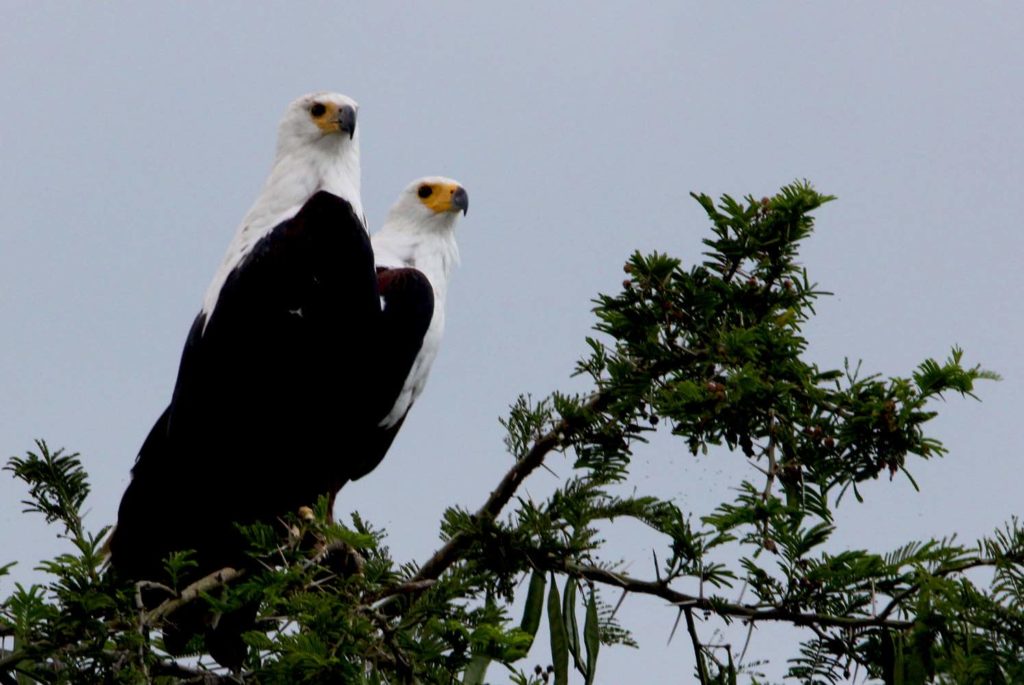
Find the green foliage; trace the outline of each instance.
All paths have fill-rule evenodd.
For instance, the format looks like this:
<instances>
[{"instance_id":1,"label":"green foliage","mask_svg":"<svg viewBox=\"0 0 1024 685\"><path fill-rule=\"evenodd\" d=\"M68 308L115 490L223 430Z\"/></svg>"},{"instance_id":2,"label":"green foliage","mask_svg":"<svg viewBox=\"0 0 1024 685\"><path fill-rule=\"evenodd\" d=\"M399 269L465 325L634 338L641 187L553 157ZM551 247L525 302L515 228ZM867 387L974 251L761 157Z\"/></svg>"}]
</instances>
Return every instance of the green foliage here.
<instances>
[{"instance_id":1,"label":"green foliage","mask_svg":"<svg viewBox=\"0 0 1024 685\"><path fill-rule=\"evenodd\" d=\"M42 513L49 523L60 523L63 531L60 535L70 541L72 551L40 563L38 569L51 578L49 584L25 586L16 583L14 592L0 603L0 635L12 637L16 648L0 657L0 674L19 672L26 679L57 683L100 682L138 682L129 669L122 671L120 658L124 656L138 661L141 669L156 659L142 649L141 635L106 619L112 615L133 613L130 592L116 586L100 570L103 559L101 544L106 528L95 534L85 532L80 511L90 490L77 454L65 455L62 449L52 453L44 442L37 441L38 453L30 452L23 458L12 458L6 468L29 486L30 499L24 501L26 512Z\"/></svg>"},{"instance_id":2,"label":"green foliage","mask_svg":"<svg viewBox=\"0 0 1024 685\"><path fill-rule=\"evenodd\" d=\"M77 453L65 455L63 448L51 453L45 441L37 440L36 445L40 453L28 452L25 458L12 457L4 469L29 485L29 499L23 501L26 513L42 513L48 523L60 522L64 527L64 533L71 535L81 534L81 523L76 514L82 507L90 491L85 472L82 468Z\"/></svg>"},{"instance_id":3,"label":"green foliage","mask_svg":"<svg viewBox=\"0 0 1024 685\"><path fill-rule=\"evenodd\" d=\"M974 397L976 382L998 378L979 366L965 366L963 350L954 347L946 360L926 360L907 375L883 379L845 361L830 369L809 362L802 330L823 293L796 259L815 225L811 213L833 199L797 182L765 199L695 196L712 224L701 263L690 266L663 254L631 255L621 291L595 299L596 332L575 371L590 378L593 394L518 398L504 422L511 470L478 511L450 508L440 525L445 547L423 565L395 562L380 532L354 514L349 525L332 522L325 500L280 524L247 528L260 571L186 588L177 580L193 564L187 550L166 560L171 587L118 587L103 570L102 531L87 534L80 515L89 490L78 456L49 451L44 442L6 467L30 489L25 508L59 524L71 550L39 566L49 582L15 589L0 605L0 634L13 642L0 656L0 684L17 677L43 682L207 682L488 683L500 667L502 678L524 685L596 681L598 658L611 645L636 646L602 593L619 592L619 603L649 594L676 606L692 645L698 679L705 683L760 682L745 650L700 639L706 624L786 622L807 632L789 662L791 678L829 684L861 672L887 683L1024 682L1024 531L1016 519L970 548L951 539L911 541L895 551L834 550L835 506L862 501L864 482L898 474L911 480L916 460L945 455L944 446L928 433L935 399L951 394ZM711 511L683 512L676 503L638 492L629 480L631 460L656 431L675 436L680 453L744 463L757 479L740 479ZM210 670L208 660L177 662L161 650L160 633L179 607L194 601L224 613L257 601L259 627L245 636L251 653L240 674ZM653 578L631 577L602 536L624 519L641 522L665 541L653 556ZM535 500L519 493L521 483L553 453L565 453L573 469L552 492ZM526 665L537 633L546 619L551 662ZM142 592L164 593L168 601L156 608L140 602Z\"/></svg>"}]
</instances>

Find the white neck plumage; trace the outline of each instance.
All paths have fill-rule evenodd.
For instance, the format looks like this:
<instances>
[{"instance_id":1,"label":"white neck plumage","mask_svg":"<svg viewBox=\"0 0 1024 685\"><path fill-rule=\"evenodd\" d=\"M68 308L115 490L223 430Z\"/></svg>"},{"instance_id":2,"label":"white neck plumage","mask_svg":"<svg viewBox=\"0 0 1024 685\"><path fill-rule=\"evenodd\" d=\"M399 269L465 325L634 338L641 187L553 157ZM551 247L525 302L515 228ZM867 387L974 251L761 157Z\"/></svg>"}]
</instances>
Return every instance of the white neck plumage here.
<instances>
[{"instance_id":1,"label":"white neck plumage","mask_svg":"<svg viewBox=\"0 0 1024 685\"><path fill-rule=\"evenodd\" d=\"M319 190L325 190L350 202L357 217L363 221L363 209L360 198L360 164L358 143L353 144L338 135L286 151L279 150L273 167L259 196L243 220L241 229L264 234L284 220L294 216L305 202ZM344 151L337 149L341 144L349 147Z\"/></svg>"},{"instance_id":2,"label":"white neck plumage","mask_svg":"<svg viewBox=\"0 0 1024 685\"><path fill-rule=\"evenodd\" d=\"M401 202L391 210L383 228L371 237L375 261L378 267L412 267L423 273L431 284L434 296L433 313L415 361L403 386L402 392L387 416L380 421L380 426L390 428L400 421L421 391L438 350L445 326L445 303L450 273L459 260L459 253L454 234L455 214L449 212L433 215L425 215L426 209L416 201L412 208Z\"/></svg>"},{"instance_id":3,"label":"white neck plumage","mask_svg":"<svg viewBox=\"0 0 1024 685\"><path fill-rule=\"evenodd\" d=\"M418 222L401 213L392 210L383 228L371 237L376 265L388 267L411 267L423 272L433 286L435 297L435 309L444 302L451 270L459 263L459 252L454 233L455 214L442 214L432 217L425 222L421 218Z\"/></svg>"},{"instance_id":4,"label":"white neck plumage","mask_svg":"<svg viewBox=\"0 0 1024 685\"><path fill-rule=\"evenodd\" d=\"M228 276L258 241L282 222L294 216L311 196L320 190L325 190L348 201L365 230L364 214L360 196L360 167L358 137L352 140L339 136L331 136L300 144L287 140L281 140L273 167L258 197L244 218L227 250L225 257L208 288L204 300L203 311L209 316L216 304L221 289Z\"/></svg>"}]
</instances>

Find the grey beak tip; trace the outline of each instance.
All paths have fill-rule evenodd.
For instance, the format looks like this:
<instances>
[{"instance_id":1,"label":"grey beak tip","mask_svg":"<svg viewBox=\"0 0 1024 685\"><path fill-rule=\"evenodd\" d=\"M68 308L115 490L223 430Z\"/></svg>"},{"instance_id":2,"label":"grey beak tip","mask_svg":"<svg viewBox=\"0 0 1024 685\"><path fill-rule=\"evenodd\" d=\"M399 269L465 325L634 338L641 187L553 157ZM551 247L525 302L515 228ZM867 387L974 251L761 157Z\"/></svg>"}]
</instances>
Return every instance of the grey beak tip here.
<instances>
[{"instance_id":1,"label":"grey beak tip","mask_svg":"<svg viewBox=\"0 0 1024 685\"><path fill-rule=\"evenodd\" d=\"M462 210L464 217L468 212L468 194L465 189L460 187L455 192L452 199L453 205L457 208Z\"/></svg>"},{"instance_id":2,"label":"grey beak tip","mask_svg":"<svg viewBox=\"0 0 1024 685\"><path fill-rule=\"evenodd\" d=\"M353 138L356 127L357 116L355 108L346 104L340 108L338 112L338 122L341 130L349 133L351 139Z\"/></svg>"}]
</instances>

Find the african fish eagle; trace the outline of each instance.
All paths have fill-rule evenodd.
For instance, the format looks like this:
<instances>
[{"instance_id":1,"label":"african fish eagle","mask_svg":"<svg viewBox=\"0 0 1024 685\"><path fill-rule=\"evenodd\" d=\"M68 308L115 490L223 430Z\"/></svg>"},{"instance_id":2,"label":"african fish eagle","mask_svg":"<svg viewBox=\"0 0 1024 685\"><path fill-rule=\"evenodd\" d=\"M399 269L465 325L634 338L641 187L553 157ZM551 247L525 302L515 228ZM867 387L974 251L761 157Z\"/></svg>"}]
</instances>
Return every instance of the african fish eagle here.
<instances>
[{"instance_id":1,"label":"african fish eagle","mask_svg":"<svg viewBox=\"0 0 1024 685\"><path fill-rule=\"evenodd\" d=\"M437 354L445 323L445 303L450 272L460 259L454 231L458 213L468 212L468 193L457 181L435 175L417 180L406 187L390 210L384 225L371 239L375 259L386 329L392 320L401 321L405 327L414 321L419 324L415 332L407 328L403 335L385 333L384 337L394 348L388 356L393 362L380 368L391 384L388 396L394 391L394 400L379 423L381 457L388 448L413 403L423 390L430 368Z\"/></svg>"},{"instance_id":2,"label":"african fish eagle","mask_svg":"<svg viewBox=\"0 0 1024 685\"><path fill-rule=\"evenodd\" d=\"M306 95L290 104L280 124L274 165L261 193L241 223L187 336L171 401L141 446L109 543L111 566L119 576L129 579L165 579L164 560L174 550L195 550L193 577L245 562L245 543L235 523L270 522L333 491L363 470L361 456L380 419L382 401L371 396L375 385L372 368L382 316L372 252L362 216L357 103L344 95L323 92Z\"/></svg>"},{"instance_id":3,"label":"african fish eagle","mask_svg":"<svg viewBox=\"0 0 1024 685\"><path fill-rule=\"evenodd\" d=\"M246 566L245 543L236 523L272 522L326 495L332 500L341 486L370 472L382 459L424 383L442 332L447 278L458 256L452 231L456 213L469 207L465 190L448 179L434 177L415 182L400 197L370 248L361 207L356 102L338 94L314 93L291 103L281 123L274 166L262 192L241 224L187 337L171 402L151 430L138 455L110 543L111 565L124 579L165 579L164 560L172 551L192 549L197 566L181 580L188 581L226 566ZM246 652L239 635L251 625L255 604L206 628L208 650L221 664L238 667ZM210 617L200 606L174 615L179 627L163 631L167 649L179 652Z\"/></svg>"}]
</instances>

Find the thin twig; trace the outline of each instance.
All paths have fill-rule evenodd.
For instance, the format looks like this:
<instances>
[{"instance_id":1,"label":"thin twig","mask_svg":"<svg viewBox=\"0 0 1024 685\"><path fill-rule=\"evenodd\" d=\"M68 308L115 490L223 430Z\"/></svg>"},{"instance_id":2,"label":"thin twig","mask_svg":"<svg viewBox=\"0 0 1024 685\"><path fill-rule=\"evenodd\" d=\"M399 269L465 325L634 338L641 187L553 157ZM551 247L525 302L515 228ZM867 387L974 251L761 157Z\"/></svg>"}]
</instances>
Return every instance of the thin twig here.
<instances>
[{"instance_id":1,"label":"thin twig","mask_svg":"<svg viewBox=\"0 0 1024 685\"><path fill-rule=\"evenodd\" d=\"M135 583L137 590L146 589L158 589L164 592L171 597L175 597L176 593L174 589L162 583L146 580L140 580Z\"/></svg>"},{"instance_id":2,"label":"thin twig","mask_svg":"<svg viewBox=\"0 0 1024 685\"><path fill-rule=\"evenodd\" d=\"M708 685L709 678L704 661L700 644L692 614L691 608L684 608L688 631L690 635L694 651L698 673L701 685Z\"/></svg>"},{"instance_id":3,"label":"thin twig","mask_svg":"<svg viewBox=\"0 0 1024 685\"><path fill-rule=\"evenodd\" d=\"M765 487L762 493L762 501L767 503L772 493L775 478L778 473L778 467L775 454L776 444L775 430L776 426L776 417L774 408L769 410L768 437L768 444L764 452L768 460L768 464ZM775 545L769 534L769 525L770 517L766 517L762 526L763 547L769 551L775 551Z\"/></svg>"},{"instance_id":4,"label":"thin twig","mask_svg":"<svg viewBox=\"0 0 1024 685\"><path fill-rule=\"evenodd\" d=\"M628 593L628 590L624 589L619 599L610 615L610 619L614 619L615 616L622 605Z\"/></svg>"},{"instance_id":5,"label":"thin twig","mask_svg":"<svg viewBox=\"0 0 1024 685\"><path fill-rule=\"evenodd\" d=\"M139 663L143 673L144 678L148 681L150 678L149 670L145 658L145 650L149 643L145 620L145 606L142 596L142 591L144 584L148 581L140 581L135 584L135 592L134 597L135 605L138 616L138 624L136 629L140 639L138 649L138 653ZM154 585L160 585L158 582Z\"/></svg>"},{"instance_id":6,"label":"thin twig","mask_svg":"<svg viewBox=\"0 0 1024 685\"><path fill-rule=\"evenodd\" d=\"M999 557L982 557L967 560L961 563L948 566L929 573L929 575L936 577L942 577L979 567L994 566L1002 562L1007 562L1019 564L1024 563L1024 554L1010 554ZM908 597L920 589L920 582L911 584L902 591L895 595L882 611L878 614L878 618L885 619Z\"/></svg>"},{"instance_id":7,"label":"thin twig","mask_svg":"<svg viewBox=\"0 0 1024 685\"><path fill-rule=\"evenodd\" d=\"M365 565L365 558L353 547L343 540L333 540L320 548L314 556L302 561L301 565L303 569L307 569L315 565L321 564L326 558L332 554L342 552L355 557L356 566L360 568Z\"/></svg>"},{"instance_id":8,"label":"thin twig","mask_svg":"<svg viewBox=\"0 0 1024 685\"><path fill-rule=\"evenodd\" d=\"M676 631L678 627L679 621L683 612L683 608L679 608L676 618L674 622L673 626L666 644L670 645Z\"/></svg>"},{"instance_id":9,"label":"thin twig","mask_svg":"<svg viewBox=\"0 0 1024 685\"><path fill-rule=\"evenodd\" d=\"M428 589L437 582L431 579L424 580L412 580L393 587L382 593L378 599L370 605L372 609L379 609L390 601L391 598L396 596L419 593Z\"/></svg>"},{"instance_id":10,"label":"thin twig","mask_svg":"<svg viewBox=\"0 0 1024 685\"><path fill-rule=\"evenodd\" d=\"M754 622L748 622L748 630L744 645L739 658L738 662L741 666L744 661L746 653L751 641L753 631L755 626Z\"/></svg>"}]
</instances>

